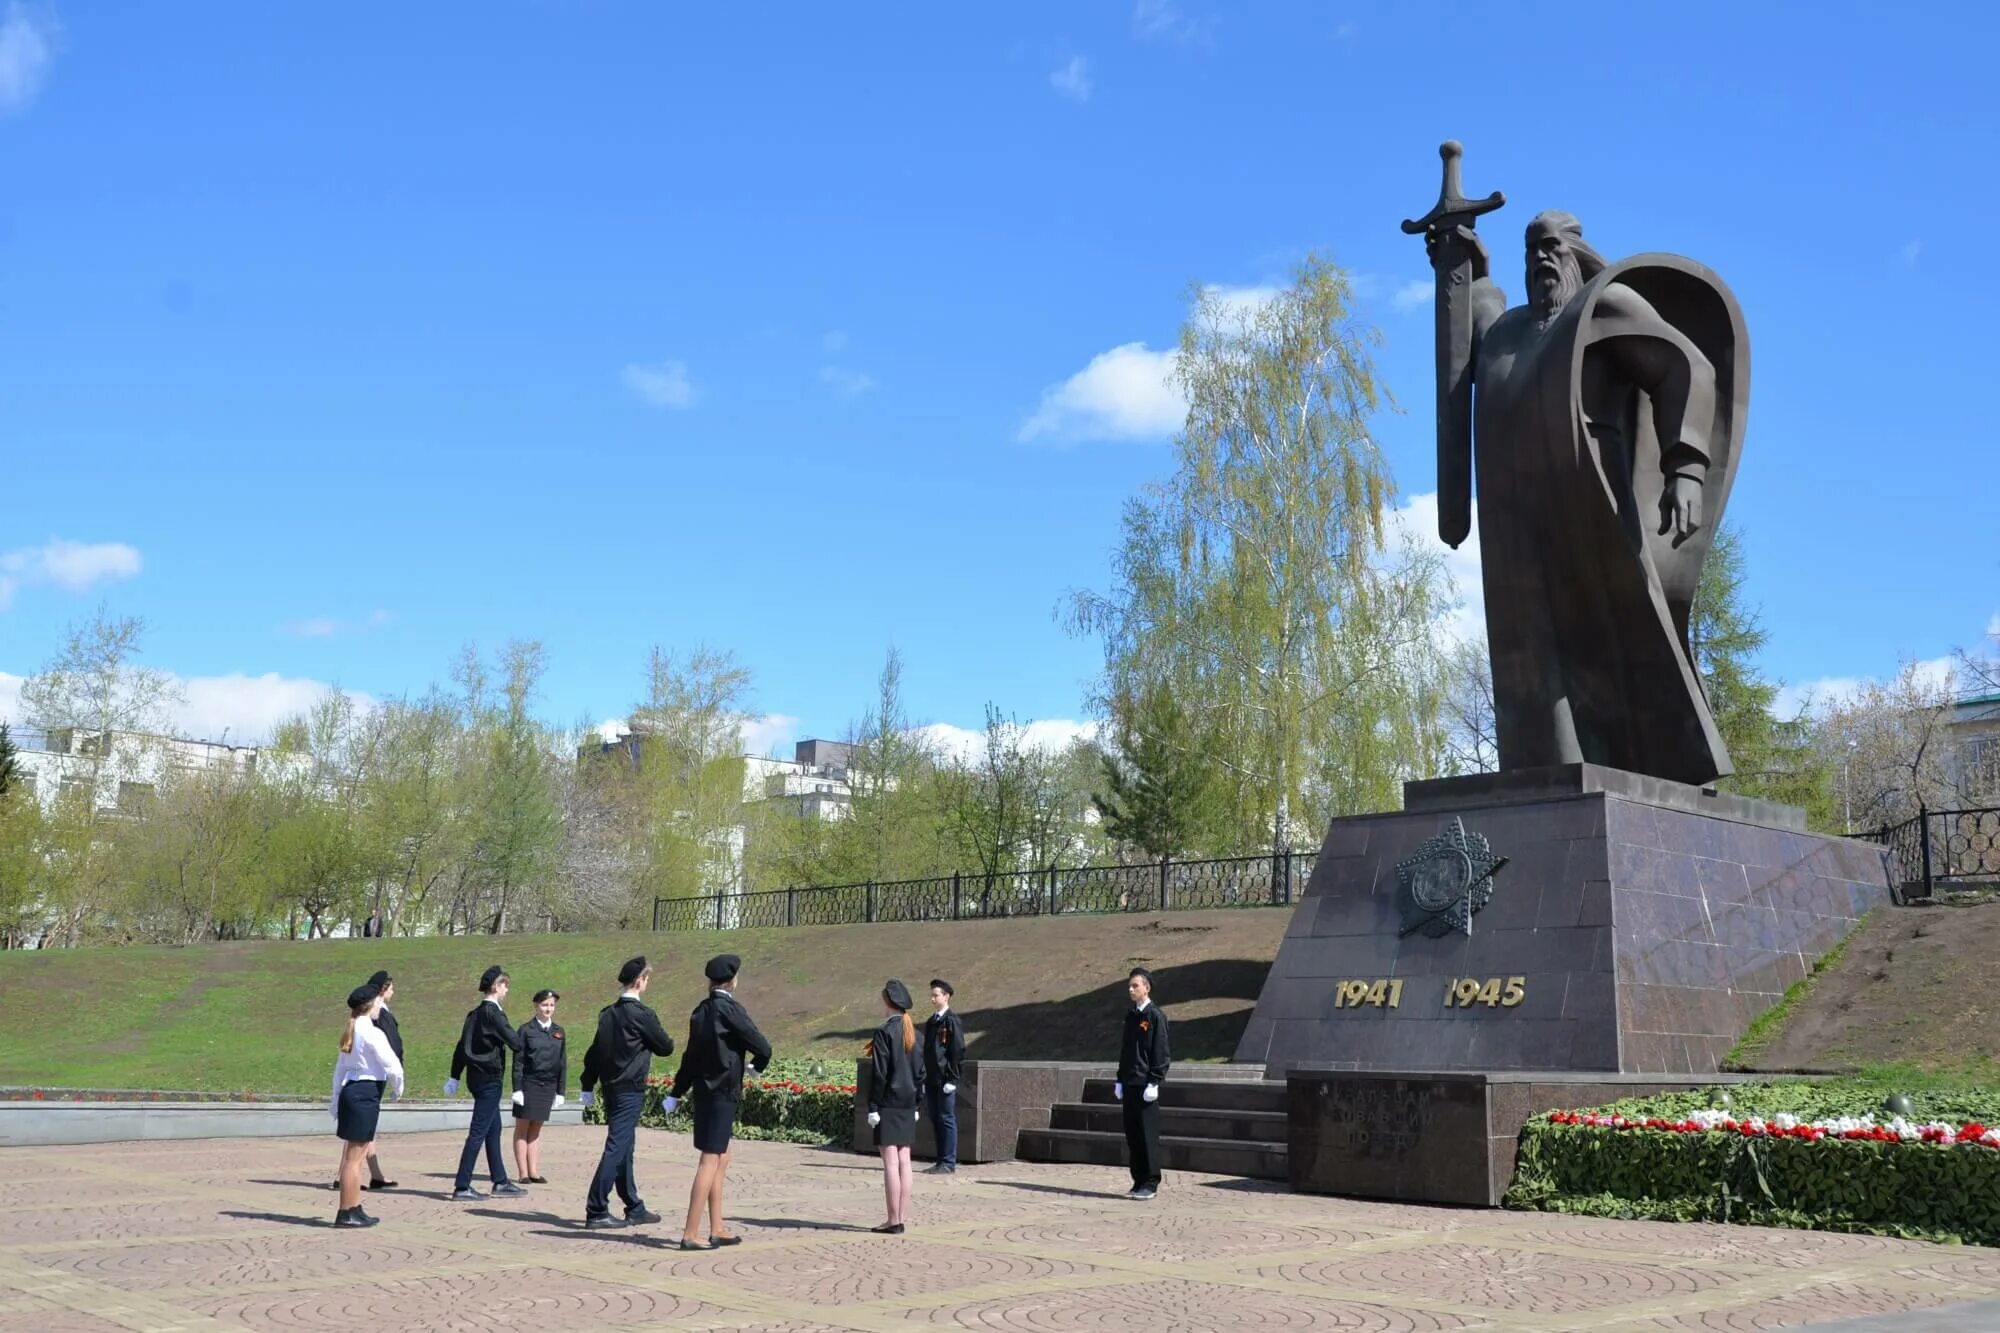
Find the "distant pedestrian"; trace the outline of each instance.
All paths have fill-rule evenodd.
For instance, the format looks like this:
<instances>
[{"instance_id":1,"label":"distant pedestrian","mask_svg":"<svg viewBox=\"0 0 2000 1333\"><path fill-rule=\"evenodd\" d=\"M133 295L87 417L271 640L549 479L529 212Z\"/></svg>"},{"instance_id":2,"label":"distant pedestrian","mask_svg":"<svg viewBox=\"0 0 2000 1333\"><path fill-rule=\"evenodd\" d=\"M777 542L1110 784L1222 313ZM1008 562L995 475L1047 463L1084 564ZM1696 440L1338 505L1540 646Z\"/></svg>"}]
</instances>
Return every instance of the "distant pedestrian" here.
<instances>
[{"instance_id":1,"label":"distant pedestrian","mask_svg":"<svg viewBox=\"0 0 2000 1333\"><path fill-rule=\"evenodd\" d=\"M867 1122L872 1129L883 1164L887 1221L871 1230L884 1234L904 1235L912 1188L911 1152L924 1093L924 1055L918 1051L917 1031L909 1014L913 1001L902 981L891 979L880 994L887 1019L872 1035L870 1046L871 1070Z\"/></svg>"},{"instance_id":2,"label":"distant pedestrian","mask_svg":"<svg viewBox=\"0 0 2000 1333\"><path fill-rule=\"evenodd\" d=\"M385 1084L398 1099L404 1091L405 1077L402 1064L373 1020L382 1003L379 990L366 984L348 995L349 1018L339 1045L339 1055L334 1069L329 1113L336 1119L336 1132L342 1142L336 1227L369 1227L378 1222L361 1207L362 1178L369 1145L374 1141Z\"/></svg>"},{"instance_id":3,"label":"distant pedestrian","mask_svg":"<svg viewBox=\"0 0 2000 1333\"><path fill-rule=\"evenodd\" d=\"M519 1060L523 1040L501 1009L511 983L506 973L498 965L487 968L478 981L482 999L466 1016L445 1087L446 1095L455 1097L462 1074L473 1097L473 1114L455 1178L452 1200L477 1201L488 1197L471 1187L472 1175L483 1144L494 1196L507 1197L523 1195L528 1192L508 1178L502 1147L499 1108L509 1051Z\"/></svg>"},{"instance_id":4,"label":"distant pedestrian","mask_svg":"<svg viewBox=\"0 0 2000 1333\"><path fill-rule=\"evenodd\" d=\"M596 1088L603 1090L606 1142L586 1199L585 1227L596 1229L660 1222L661 1216L646 1209L635 1176L636 1129L644 1106L652 1058L671 1054L675 1048L655 1012L641 999L650 982L651 969L644 955L627 960L616 975L623 990L617 1000L600 1011L595 1036L585 1056L579 1085L585 1107L590 1106ZM608 1199L614 1185L624 1207L623 1221L612 1218Z\"/></svg>"},{"instance_id":5,"label":"distant pedestrian","mask_svg":"<svg viewBox=\"0 0 2000 1333\"><path fill-rule=\"evenodd\" d=\"M1171 1063L1166 1015L1151 1001L1152 983L1148 970L1135 967L1128 975L1127 989L1132 1005L1124 1019L1114 1095L1121 1105L1133 1187L1128 1197L1147 1201L1155 1197L1161 1178L1161 1162L1158 1097Z\"/></svg>"},{"instance_id":6,"label":"distant pedestrian","mask_svg":"<svg viewBox=\"0 0 2000 1333\"><path fill-rule=\"evenodd\" d=\"M722 1217L724 1190L733 1133L746 1067L762 1072L772 1059L772 1048L736 998L741 962L736 955L721 955L709 960L704 969L710 992L690 1015L688 1040L666 1104L670 1112L683 1096L693 1095L694 1145L700 1155L680 1245L682 1251L738 1245L741 1238L725 1231ZM704 1210L709 1222L709 1241L704 1247L697 1232Z\"/></svg>"},{"instance_id":7,"label":"distant pedestrian","mask_svg":"<svg viewBox=\"0 0 2000 1333\"><path fill-rule=\"evenodd\" d=\"M534 993L535 1017L519 1029L523 1044L514 1064L512 1114L514 1118L513 1147L517 1176L525 1184L547 1184L539 1172L539 1142L541 1131L554 1109L564 1105L567 1079L565 1032L553 1019L560 994L549 988Z\"/></svg>"},{"instance_id":8,"label":"distant pedestrian","mask_svg":"<svg viewBox=\"0 0 2000 1333\"><path fill-rule=\"evenodd\" d=\"M364 938L378 937L382 936L382 925L379 915L372 911L364 922L362 934Z\"/></svg>"},{"instance_id":9,"label":"distant pedestrian","mask_svg":"<svg viewBox=\"0 0 2000 1333\"><path fill-rule=\"evenodd\" d=\"M952 1007L954 992L949 981L934 978L930 984L930 998L935 1011L925 1023L923 1046L924 1083L927 1107L932 1117L937 1159L926 1174L951 1174L957 1169L956 1091L962 1071L964 1048L964 1024Z\"/></svg>"}]
</instances>

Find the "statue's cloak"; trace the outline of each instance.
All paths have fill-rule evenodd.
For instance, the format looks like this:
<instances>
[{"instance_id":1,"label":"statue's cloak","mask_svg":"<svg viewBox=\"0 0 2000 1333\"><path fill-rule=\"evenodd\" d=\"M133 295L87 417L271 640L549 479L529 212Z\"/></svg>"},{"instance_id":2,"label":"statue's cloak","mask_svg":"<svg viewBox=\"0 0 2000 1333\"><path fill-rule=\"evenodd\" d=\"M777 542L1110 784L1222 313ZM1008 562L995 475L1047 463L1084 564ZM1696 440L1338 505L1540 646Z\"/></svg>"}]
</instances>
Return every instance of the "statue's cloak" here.
<instances>
[{"instance_id":1,"label":"statue's cloak","mask_svg":"<svg viewBox=\"0 0 2000 1333\"><path fill-rule=\"evenodd\" d=\"M1689 650L1688 621L1701 569L1733 482L1748 407L1749 349L1740 307L1718 277L1700 264L1675 256L1649 253L1612 265L1591 279L1545 327L1528 307L1509 310L1482 336L1475 373L1475 466L1500 765L1505 769L1585 761L1697 785L1733 771ZM1608 345L1618 339L1644 340L1650 358L1689 374L1696 392L1661 392L1662 420L1678 465L1692 452L1702 458L1702 528L1680 543L1659 531L1664 472L1655 404L1646 387L1622 375Z\"/></svg>"}]
</instances>

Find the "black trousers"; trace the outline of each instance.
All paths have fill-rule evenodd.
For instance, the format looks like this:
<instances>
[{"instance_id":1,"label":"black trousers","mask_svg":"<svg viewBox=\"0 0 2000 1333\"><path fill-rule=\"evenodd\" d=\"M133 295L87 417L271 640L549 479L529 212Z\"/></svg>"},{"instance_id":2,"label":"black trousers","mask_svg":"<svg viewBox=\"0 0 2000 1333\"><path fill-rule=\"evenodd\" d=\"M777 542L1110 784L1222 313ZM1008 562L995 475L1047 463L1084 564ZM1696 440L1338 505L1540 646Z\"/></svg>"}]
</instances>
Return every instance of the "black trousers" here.
<instances>
[{"instance_id":1,"label":"black trousers","mask_svg":"<svg viewBox=\"0 0 2000 1333\"><path fill-rule=\"evenodd\" d=\"M488 1082L469 1082L473 1101L473 1113L454 1183L455 1190L469 1189L481 1148L485 1151L491 1182L496 1186L509 1181L501 1145L500 1106L502 1083L496 1079Z\"/></svg>"},{"instance_id":2,"label":"black trousers","mask_svg":"<svg viewBox=\"0 0 2000 1333\"><path fill-rule=\"evenodd\" d=\"M636 1130L645 1099L643 1089L604 1092L604 1112L607 1125L606 1142L586 1201L586 1217L599 1217L609 1214L609 1198L614 1185L628 1215L644 1208L636 1185L635 1157Z\"/></svg>"},{"instance_id":3,"label":"black trousers","mask_svg":"<svg viewBox=\"0 0 2000 1333\"><path fill-rule=\"evenodd\" d=\"M1145 1085L1126 1084L1123 1095L1123 1124L1128 1150L1130 1168L1135 1188L1157 1188L1160 1182L1160 1116L1158 1102L1145 1102L1144 1095Z\"/></svg>"}]
</instances>

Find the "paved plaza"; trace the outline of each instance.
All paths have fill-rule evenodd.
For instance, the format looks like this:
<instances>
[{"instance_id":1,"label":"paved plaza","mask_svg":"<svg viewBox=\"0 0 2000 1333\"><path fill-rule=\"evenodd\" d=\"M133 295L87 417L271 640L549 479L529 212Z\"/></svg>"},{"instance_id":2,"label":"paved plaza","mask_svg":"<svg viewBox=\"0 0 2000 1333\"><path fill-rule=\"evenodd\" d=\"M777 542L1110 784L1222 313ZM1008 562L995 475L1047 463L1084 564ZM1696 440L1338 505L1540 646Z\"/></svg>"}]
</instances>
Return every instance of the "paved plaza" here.
<instances>
[{"instance_id":1,"label":"paved plaza","mask_svg":"<svg viewBox=\"0 0 2000 1333\"><path fill-rule=\"evenodd\" d=\"M403 1188L367 1198L383 1225L368 1231L332 1230L334 1138L217 1140L5 1150L0 1175L0 1329L45 1333L241 1329L523 1330L624 1329L888 1330L913 1328L1214 1330L1273 1327L1373 1330L1769 1329L1888 1315L1899 1330L2000 1328L2000 1310L1949 1310L2000 1296L2000 1251L1777 1229L1632 1223L1302 1197L1262 1183L1180 1174L1151 1205L1123 1201L1121 1172L1013 1163L918 1179L912 1232L900 1238L867 1233L881 1217L879 1174L872 1160L832 1150L744 1142L733 1169L732 1213L746 1244L719 1252L683 1253L675 1246L692 1162L686 1138L641 1132L641 1182L661 1226L590 1234L578 1225L601 1130L552 1127L545 1139L544 1185L527 1198L461 1206L444 1200L459 1136L421 1133L385 1141L385 1159Z\"/></svg>"}]
</instances>

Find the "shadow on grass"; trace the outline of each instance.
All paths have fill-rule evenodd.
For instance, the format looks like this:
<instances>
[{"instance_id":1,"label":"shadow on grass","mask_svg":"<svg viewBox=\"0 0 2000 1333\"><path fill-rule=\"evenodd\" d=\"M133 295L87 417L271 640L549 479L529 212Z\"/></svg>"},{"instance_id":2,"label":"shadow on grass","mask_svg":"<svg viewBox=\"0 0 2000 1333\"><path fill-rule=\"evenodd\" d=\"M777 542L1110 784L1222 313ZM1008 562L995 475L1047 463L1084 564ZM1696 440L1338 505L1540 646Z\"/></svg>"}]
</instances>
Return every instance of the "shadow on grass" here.
<instances>
[{"instance_id":1,"label":"shadow on grass","mask_svg":"<svg viewBox=\"0 0 2000 1333\"><path fill-rule=\"evenodd\" d=\"M1014 1060L1108 1061L1116 1058L1123 1017L1129 1006L1124 972L1118 972L1101 986L1061 999L984 1009L973 1002L963 1013L968 1029L967 1059ZM1154 999L1170 1016L1172 1056L1179 1061L1231 1060L1271 966L1266 959L1215 959L1153 970ZM1205 1001L1240 1001L1246 1006L1226 1013L1186 1019L1174 1018L1176 1006ZM872 1028L820 1031L814 1040L865 1040L876 1030Z\"/></svg>"}]
</instances>

